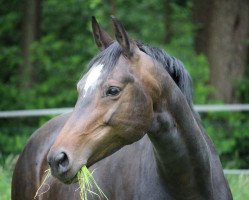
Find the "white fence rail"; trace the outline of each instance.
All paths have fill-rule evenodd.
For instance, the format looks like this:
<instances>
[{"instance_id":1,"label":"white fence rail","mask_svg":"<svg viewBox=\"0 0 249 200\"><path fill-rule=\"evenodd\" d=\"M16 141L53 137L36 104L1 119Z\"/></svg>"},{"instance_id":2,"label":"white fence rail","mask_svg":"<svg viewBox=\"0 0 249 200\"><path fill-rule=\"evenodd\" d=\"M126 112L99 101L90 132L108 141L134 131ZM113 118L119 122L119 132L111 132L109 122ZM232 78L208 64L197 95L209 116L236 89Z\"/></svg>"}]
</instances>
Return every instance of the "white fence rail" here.
<instances>
[{"instance_id":1,"label":"white fence rail","mask_svg":"<svg viewBox=\"0 0 249 200\"><path fill-rule=\"evenodd\" d=\"M72 108L53 108L51 109L44 109L24 110L4 111L0 111L0 118L6 118L25 117L34 117L45 116L58 115L64 113L70 112L74 109ZM245 111L249 111L249 104L228 104L224 105L195 105L194 107L196 111L200 113L205 112L232 112Z\"/></svg>"},{"instance_id":2,"label":"white fence rail","mask_svg":"<svg viewBox=\"0 0 249 200\"><path fill-rule=\"evenodd\" d=\"M249 111L249 104L227 104L223 105L195 105L194 107L197 112L225 112L223 111L230 112L247 111Z\"/></svg>"},{"instance_id":3,"label":"white fence rail","mask_svg":"<svg viewBox=\"0 0 249 200\"><path fill-rule=\"evenodd\" d=\"M4 111L0 111L0 118L8 118L25 117L35 117L44 116L59 115L59 114L71 112L74 109L72 108L54 108L50 109L40 109L26 110L22 110Z\"/></svg>"},{"instance_id":4,"label":"white fence rail","mask_svg":"<svg viewBox=\"0 0 249 200\"><path fill-rule=\"evenodd\" d=\"M249 169L225 169L223 170L225 174L232 175L249 175Z\"/></svg>"}]
</instances>

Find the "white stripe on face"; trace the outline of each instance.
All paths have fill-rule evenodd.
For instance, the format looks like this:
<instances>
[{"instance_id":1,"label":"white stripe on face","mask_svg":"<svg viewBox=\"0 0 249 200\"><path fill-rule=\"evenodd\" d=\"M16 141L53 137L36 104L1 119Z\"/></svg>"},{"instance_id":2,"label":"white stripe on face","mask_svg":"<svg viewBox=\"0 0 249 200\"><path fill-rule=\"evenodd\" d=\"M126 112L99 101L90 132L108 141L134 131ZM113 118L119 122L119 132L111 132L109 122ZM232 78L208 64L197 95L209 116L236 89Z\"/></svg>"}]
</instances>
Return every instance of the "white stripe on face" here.
<instances>
[{"instance_id":1,"label":"white stripe on face","mask_svg":"<svg viewBox=\"0 0 249 200\"><path fill-rule=\"evenodd\" d=\"M77 87L79 91L84 91L84 96L82 97L85 97L87 93L91 91L97 86L98 80L100 76L104 65L103 64L99 64L97 63L92 66L90 70L78 84Z\"/></svg>"}]
</instances>

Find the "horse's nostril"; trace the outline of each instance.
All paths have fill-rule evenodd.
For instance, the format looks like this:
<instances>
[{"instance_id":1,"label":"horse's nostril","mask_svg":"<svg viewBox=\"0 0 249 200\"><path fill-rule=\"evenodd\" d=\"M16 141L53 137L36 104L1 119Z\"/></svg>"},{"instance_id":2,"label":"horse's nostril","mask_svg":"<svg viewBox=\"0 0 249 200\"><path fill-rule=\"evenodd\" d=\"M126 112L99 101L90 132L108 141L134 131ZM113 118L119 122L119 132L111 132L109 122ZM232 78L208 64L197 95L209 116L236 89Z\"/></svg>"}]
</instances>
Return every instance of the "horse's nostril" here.
<instances>
[{"instance_id":1,"label":"horse's nostril","mask_svg":"<svg viewBox=\"0 0 249 200\"><path fill-rule=\"evenodd\" d=\"M56 156L49 155L48 158L48 162L51 168L53 175L58 176L59 176L64 173L68 171L70 167L69 162L69 158L65 152L61 152L55 155Z\"/></svg>"},{"instance_id":2,"label":"horse's nostril","mask_svg":"<svg viewBox=\"0 0 249 200\"><path fill-rule=\"evenodd\" d=\"M55 162L59 168L62 167L62 168L66 168L69 164L69 160L67 155L63 152L61 153L60 154L56 156L55 161Z\"/></svg>"}]
</instances>

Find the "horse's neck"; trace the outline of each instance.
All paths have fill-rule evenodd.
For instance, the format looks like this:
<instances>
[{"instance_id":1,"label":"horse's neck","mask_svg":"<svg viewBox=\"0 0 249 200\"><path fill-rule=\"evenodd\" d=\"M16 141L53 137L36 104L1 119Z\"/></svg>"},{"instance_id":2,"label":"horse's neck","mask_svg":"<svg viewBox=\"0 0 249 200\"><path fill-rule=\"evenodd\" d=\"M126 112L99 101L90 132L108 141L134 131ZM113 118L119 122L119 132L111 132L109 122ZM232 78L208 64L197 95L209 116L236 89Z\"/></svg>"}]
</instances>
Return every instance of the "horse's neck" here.
<instances>
[{"instance_id":1,"label":"horse's neck","mask_svg":"<svg viewBox=\"0 0 249 200\"><path fill-rule=\"evenodd\" d=\"M211 167L211 154L207 139L202 132L187 101L178 88L168 90L166 101L161 103L158 113L155 113L154 121L149 134L150 139L154 146L157 163L159 171L170 193L177 199L213 199L213 189Z\"/></svg>"}]
</instances>

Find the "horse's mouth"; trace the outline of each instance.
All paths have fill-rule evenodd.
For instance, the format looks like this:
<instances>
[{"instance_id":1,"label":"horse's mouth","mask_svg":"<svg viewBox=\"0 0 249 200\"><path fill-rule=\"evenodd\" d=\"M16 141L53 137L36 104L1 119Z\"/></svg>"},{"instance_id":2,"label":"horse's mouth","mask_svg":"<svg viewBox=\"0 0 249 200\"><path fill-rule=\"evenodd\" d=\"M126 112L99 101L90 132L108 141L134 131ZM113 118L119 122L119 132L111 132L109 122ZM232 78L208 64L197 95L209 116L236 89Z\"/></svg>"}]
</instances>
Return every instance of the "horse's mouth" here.
<instances>
[{"instance_id":1,"label":"horse's mouth","mask_svg":"<svg viewBox=\"0 0 249 200\"><path fill-rule=\"evenodd\" d=\"M84 165L83 164L80 168L72 178L62 179L60 178L59 180L65 184L71 184L79 182L78 181L78 174L82 168L82 167L86 166L88 168L94 164L96 162L93 161L92 163L88 163Z\"/></svg>"},{"instance_id":2,"label":"horse's mouth","mask_svg":"<svg viewBox=\"0 0 249 200\"><path fill-rule=\"evenodd\" d=\"M59 180L61 181L65 184L69 184L67 185L78 182L77 173L73 178L66 180Z\"/></svg>"},{"instance_id":3,"label":"horse's mouth","mask_svg":"<svg viewBox=\"0 0 249 200\"><path fill-rule=\"evenodd\" d=\"M120 145L106 144L104 148L95 152L90 158L88 158L87 162L80 166L80 167L75 173L74 175L71 170L70 170L62 176L58 177L57 178L62 182L65 184L70 184L78 182L78 174L81 169L85 166L89 169L92 166L99 161L107 157L120 149L121 147ZM71 177L70 175L71 173Z\"/></svg>"},{"instance_id":4,"label":"horse's mouth","mask_svg":"<svg viewBox=\"0 0 249 200\"><path fill-rule=\"evenodd\" d=\"M58 180L60 182L68 185L71 184L78 182L78 178L77 177L78 171L75 175L71 176L70 176L66 173L63 175L57 176L52 173L52 176Z\"/></svg>"}]
</instances>

